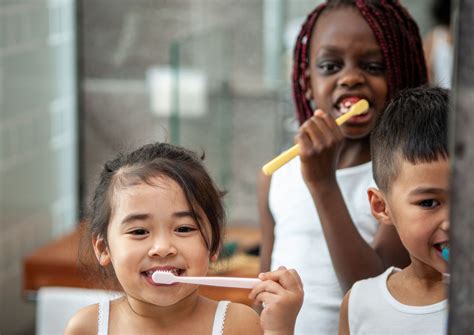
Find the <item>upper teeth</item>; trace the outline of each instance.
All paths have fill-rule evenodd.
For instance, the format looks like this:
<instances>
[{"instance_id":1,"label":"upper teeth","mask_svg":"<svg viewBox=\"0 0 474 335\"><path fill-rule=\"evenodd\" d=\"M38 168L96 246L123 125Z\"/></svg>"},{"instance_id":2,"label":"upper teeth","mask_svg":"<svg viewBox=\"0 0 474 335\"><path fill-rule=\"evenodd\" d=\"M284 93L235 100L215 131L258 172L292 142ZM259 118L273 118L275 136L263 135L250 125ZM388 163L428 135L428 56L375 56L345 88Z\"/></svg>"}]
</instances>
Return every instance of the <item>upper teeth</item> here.
<instances>
[{"instance_id":1,"label":"upper teeth","mask_svg":"<svg viewBox=\"0 0 474 335\"><path fill-rule=\"evenodd\" d=\"M349 111L353 104L352 101L348 100L343 102L339 105L340 112L345 114L345 113L349 112Z\"/></svg>"},{"instance_id":2,"label":"upper teeth","mask_svg":"<svg viewBox=\"0 0 474 335\"><path fill-rule=\"evenodd\" d=\"M169 270L150 270L146 271L146 275L148 276L152 276L154 272L158 271L163 272L167 272L172 273L172 274L177 276L178 274L179 276L179 269L173 269Z\"/></svg>"}]
</instances>

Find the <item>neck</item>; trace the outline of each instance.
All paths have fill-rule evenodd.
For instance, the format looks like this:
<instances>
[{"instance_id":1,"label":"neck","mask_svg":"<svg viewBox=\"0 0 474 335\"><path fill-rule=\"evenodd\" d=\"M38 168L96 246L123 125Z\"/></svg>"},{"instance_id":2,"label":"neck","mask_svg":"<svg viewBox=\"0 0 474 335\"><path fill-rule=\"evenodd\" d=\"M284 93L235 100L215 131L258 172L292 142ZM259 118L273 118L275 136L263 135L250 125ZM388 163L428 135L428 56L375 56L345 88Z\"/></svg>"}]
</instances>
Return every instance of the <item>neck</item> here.
<instances>
[{"instance_id":1,"label":"neck","mask_svg":"<svg viewBox=\"0 0 474 335\"><path fill-rule=\"evenodd\" d=\"M406 274L415 280L421 283L425 283L427 287L442 282L443 278L442 273L430 266L418 260L411 257L411 262L409 266L403 270Z\"/></svg>"},{"instance_id":2,"label":"neck","mask_svg":"<svg viewBox=\"0 0 474 335\"><path fill-rule=\"evenodd\" d=\"M194 313L202 298L201 298L196 291L187 297L173 305L167 306L159 306L136 299L127 295L125 303L131 314L134 319L139 321L147 319L163 326L171 325L175 325L184 320L189 320Z\"/></svg>"},{"instance_id":3,"label":"neck","mask_svg":"<svg viewBox=\"0 0 474 335\"><path fill-rule=\"evenodd\" d=\"M424 306L434 304L442 301L446 299L446 283L444 283L442 274L433 268L425 264L414 264L414 261L410 265L401 271L389 277L387 284L389 291L396 300L404 304L414 306Z\"/></svg>"},{"instance_id":4,"label":"neck","mask_svg":"<svg viewBox=\"0 0 474 335\"><path fill-rule=\"evenodd\" d=\"M340 154L337 168L339 169L351 167L363 164L368 162L371 160L370 153L370 136L367 136L361 139L346 139L341 150L341 154Z\"/></svg>"}]
</instances>

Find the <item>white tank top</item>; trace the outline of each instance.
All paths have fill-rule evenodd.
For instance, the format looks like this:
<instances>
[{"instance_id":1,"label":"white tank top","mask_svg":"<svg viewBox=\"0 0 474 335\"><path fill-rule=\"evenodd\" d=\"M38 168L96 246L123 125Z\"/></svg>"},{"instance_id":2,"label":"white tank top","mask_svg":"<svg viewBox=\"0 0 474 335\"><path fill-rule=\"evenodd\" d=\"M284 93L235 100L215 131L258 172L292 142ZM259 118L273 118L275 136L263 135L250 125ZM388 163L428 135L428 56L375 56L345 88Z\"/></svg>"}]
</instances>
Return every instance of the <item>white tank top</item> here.
<instances>
[{"instance_id":1,"label":"white tank top","mask_svg":"<svg viewBox=\"0 0 474 335\"><path fill-rule=\"evenodd\" d=\"M431 56L432 58L432 63L433 83L446 88L451 88L452 80L452 71L454 59L453 54L453 46L448 42L449 37L449 33L446 29L440 28L436 28L433 32L433 39Z\"/></svg>"},{"instance_id":2,"label":"white tank top","mask_svg":"<svg viewBox=\"0 0 474 335\"><path fill-rule=\"evenodd\" d=\"M297 157L276 172L272 177L269 196L269 204L275 223L275 238L272 256L272 270L282 265L296 269L300 275L304 284L305 296L303 305L296 322L295 334L337 334L338 330L339 310L343 295L335 273L317 212L312 199L301 174L299 157ZM336 178L353 221L362 237L370 244L377 229L377 224L371 213L367 196L367 188L376 186L372 176L372 165L370 162L362 165L336 171Z\"/></svg>"},{"instance_id":3,"label":"white tank top","mask_svg":"<svg viewBox=\"0 0 474 335\"><path fill-rule=\"evenodd\" d=\"M354 284L350 295L348 313L349 327L351 335L380 334L389 335L394 334L415 335L437 335L446 334L448 307L447 299L435 304L424 306L411 306L400 303L392 296L387 287L387 280L389 275L400 270L396 268L391 267L382 274L374 278L360 281Z\"/></svg>"},{"instance_id":4,"label":"white tank top","mask_svg":"<svg viewBox=\"0 0 474 335\"><path fill-rule=\"evenodd\" d=\"M224 327L226 314L228 306L230 302L228 301L219 301L216 310L213 324L212 335L222 335L224 332ZM99 303L98 318L98 335L107 335L108 333L109 314L110 304L110 300L106 300Z\"/></svg>"}]
</instances>

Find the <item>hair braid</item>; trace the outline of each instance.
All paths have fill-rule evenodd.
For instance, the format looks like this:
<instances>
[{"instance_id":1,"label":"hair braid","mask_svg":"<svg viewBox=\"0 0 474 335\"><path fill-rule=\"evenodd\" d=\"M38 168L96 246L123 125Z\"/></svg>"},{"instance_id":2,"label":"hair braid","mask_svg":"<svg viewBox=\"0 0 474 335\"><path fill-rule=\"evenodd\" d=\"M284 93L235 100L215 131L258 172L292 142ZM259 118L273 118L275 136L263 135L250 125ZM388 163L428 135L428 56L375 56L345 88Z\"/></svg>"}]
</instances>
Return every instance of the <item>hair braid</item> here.
<instances>
[{"instance_id":1,"label":"hair braid","mask_svg":"<svg viewBox=\"0 0 474 335\"><path fill-rule=\"evenodd\" d=\"M317 19L322 11L325 7L325 4L321 4L307 16L306 20L301 29L296 42L294 53L292 83L292 90L297 112L298 119L301 124L312 115L313 111L310 103L306 95L307 88L305 75L306 77L310 66L309 61L309 47L314 26Z\"/></svg>"},{"instance_id":2,"label":"hair braid","mask_svg":"<svg viewBox=\"0 0 474 335\"><path fill-rule=\"evenodd\" d=\"M386 69L386 75L388 87L387 101L402 88L416 87L427 83L427 72L420 33L416 23L406 9L396 0L328 0L323 4L317 7L308 15L301 29L295 45L292 84L293 95L296 107L296 112L300 125L313 114L310 101L306 96L307 89L306 85L307 81L306 77L310 66L309 57L310 43L316 21L322 12L346 6L352 6L357 8L373 32L380 46Z\"/></svg>"}]
</instances>

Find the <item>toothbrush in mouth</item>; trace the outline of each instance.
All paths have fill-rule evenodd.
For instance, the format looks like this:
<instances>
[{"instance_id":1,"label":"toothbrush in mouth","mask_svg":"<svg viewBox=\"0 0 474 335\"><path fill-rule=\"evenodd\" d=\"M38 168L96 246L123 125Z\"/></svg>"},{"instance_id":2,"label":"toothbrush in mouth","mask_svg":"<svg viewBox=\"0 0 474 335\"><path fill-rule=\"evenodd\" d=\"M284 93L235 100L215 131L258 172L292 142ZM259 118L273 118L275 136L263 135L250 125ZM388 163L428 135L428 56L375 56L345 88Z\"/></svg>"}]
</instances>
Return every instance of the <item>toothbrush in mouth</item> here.
<instances>
[{"instance_id":1,"label":"toothbrush in mouth","mask_svg":"<svg viewBox=\"0 0 474 335\"><path fill-rule=\"evenodd\" d=\"M223 277L206 277L176 276L170 272L160 271L155 271L152 276L152 280L157 284L161 284L170 285L174 283L182 283L203 285L224 287L241 288L251 289L256 285L262 281L256 278Z\"/></svg>"},{"instance_id":2,"label":"toothbrush in mouth","mask_svg":"<svg viewBox=\"0 0 474 335\"><path fill-rule=\"evenodd\" d=\"M445 261L449 261L449 248L443 248L442 252L442 256Z\"/></svg>"},{"instance_id":3,"label":"toothbrush in mouth","mask_svg":"<svg viewBox=\"0 0 474 335\"><path fill-rule=\"evenodd\" d=\"M440 253L443 259L447 262L449 261L449 241L442 241L444 242L439 242L434 245L435 249Z\"/></svg>"},{"instance_id":4,"label":"toothbrush in mouth","mask_svg":"<svg viewBox=\"0 0 474 335\"><path fill-rule=\"evenodd\" d=\"M281 167L299 154L299 146L298 144L285 151L262 167L263 173L268 176L272 175L273 173ZM343 114L339 117L336 120L337 125L341 125L350 119L351 117L362 114L368 110L369 106L368 101L364 99L362 99L357 102L351 106L348 112ZM348 105L344 105L343 108L348 108Z\"/></svg>"}]
</instances>

